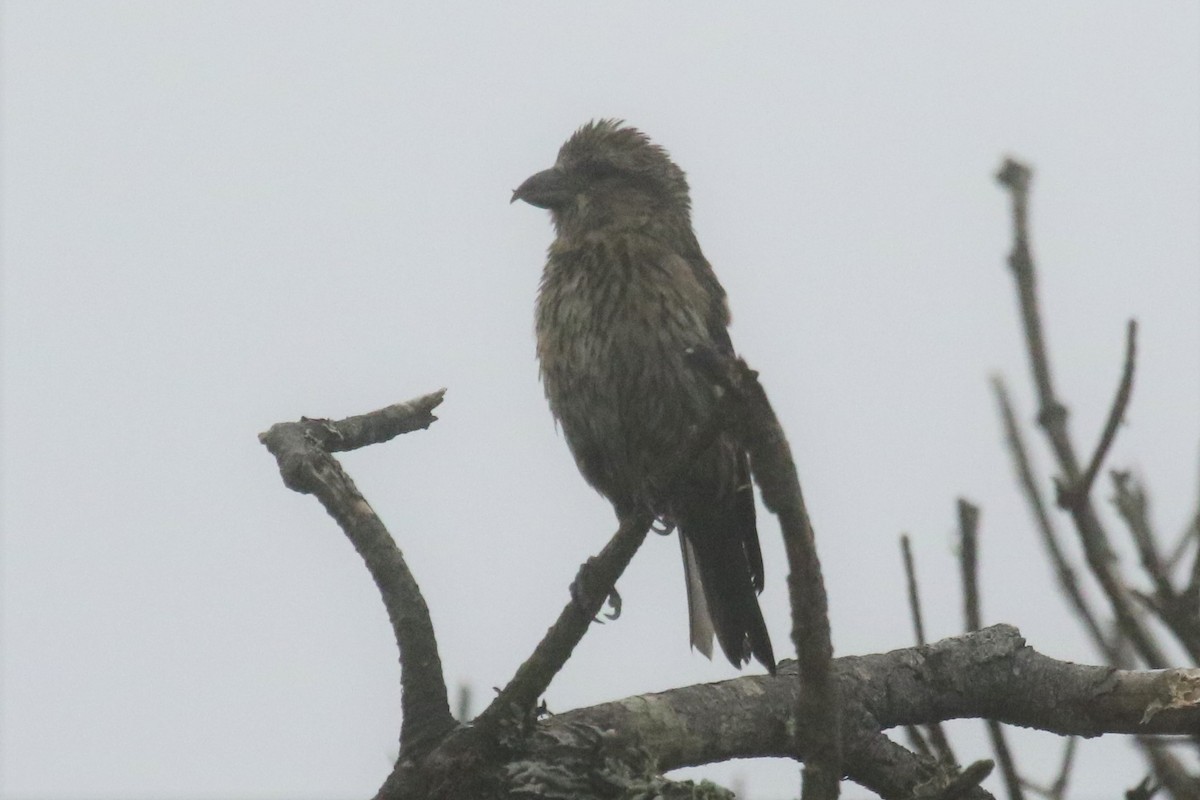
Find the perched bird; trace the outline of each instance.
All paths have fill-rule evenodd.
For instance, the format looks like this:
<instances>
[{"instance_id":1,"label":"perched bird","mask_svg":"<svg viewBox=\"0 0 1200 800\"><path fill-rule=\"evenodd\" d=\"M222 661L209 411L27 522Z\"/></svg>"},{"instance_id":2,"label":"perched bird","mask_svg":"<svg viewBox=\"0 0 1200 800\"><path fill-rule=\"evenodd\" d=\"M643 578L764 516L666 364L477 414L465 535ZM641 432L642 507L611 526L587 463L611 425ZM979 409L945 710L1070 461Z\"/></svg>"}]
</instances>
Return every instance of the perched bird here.
<instances>
[{"instance_id":1,"label":"perched bird","mask_svg":"<svg viewBox=\"0 0 1200 800\"><path fill-rule=\"evenodd\" d=\"M619 519L646 510L679 530L686 582L692 645L711 659L713 632L729 661L740 668L752 656L774 673L773 650L756 597L764 584L747 453L726 430L679 474L666 474L676 457L714 416L719 397L712 383L687 362L691 347L732 355L726 295L691 230L689 187L683 171L640 131L613 119L586 123L561 147L555 165L526 179L511 197L550 211L557 236L549 248L536 305L537 350L545 393L583 476L612 503Z\"/></svg>"}]
</instances>

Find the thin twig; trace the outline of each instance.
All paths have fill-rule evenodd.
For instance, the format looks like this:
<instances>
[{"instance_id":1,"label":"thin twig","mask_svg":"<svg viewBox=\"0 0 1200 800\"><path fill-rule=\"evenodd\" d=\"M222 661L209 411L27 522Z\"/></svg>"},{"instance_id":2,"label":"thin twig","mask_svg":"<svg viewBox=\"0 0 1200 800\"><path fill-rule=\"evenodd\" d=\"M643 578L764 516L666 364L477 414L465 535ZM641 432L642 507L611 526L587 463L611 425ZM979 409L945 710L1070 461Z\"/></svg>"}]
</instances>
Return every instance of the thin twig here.
<instances>
[{"instance_id":1,"label":"thin twig","mask_svg":"<svg viewBox=\"0 0 1200 800\"><path fill-rule=\"evenodd\" d=\"M1050 795L1053 800L1063 800L1069 780L1074 761L1074 757L1077 749L1078 737L1067 737L1059 772L1051 787Z\"/></svg>"},{"instance_id":2,"label":"thin twig","mask_svg":"<svg viewBox=\"0 0 1200 800\"><path fill-rule=\"evenodd\" d=\"M1200 486L1198 486L1196 508L1180 535L1170 557L1167 560L1167 570L1173 572L1175 568L1183 558L1189 548L1200 543ZM1200 470L1197 470L1197 477L1200 478ZM1200 566L1200 557L1196 563ZM1200 582L1195 585L1200 586Z\"/></svg>"},{"instance_id":3,"label":"thin twig","mask_svg":"<svg viewBox=\"0 0 1200 800\"><path fill-rule=\"evenodd\" d=\"M1125 359L1121 380L1102 435L1088 467L1079 480L1078 484L1070 487L1068 491L1085 496L1089 493L1100 468L1114 440L1129 404L1135 371L1137 324L1136 320L1132 319L1128 321Z\"/></svg>"},{"instance_id":4,"label":"thin twig","mask_svg":"<svg viewBox=\"0 0 1200 800\"><path fill-rule=\"evenodd\" d=\"M608 597L612 588L644 540L652 520L648 513L627 518L603 550L580 568L578 584L586 586L588 590L574 594L539 644L489 706L475 720L476 728L489 729L513 718L522 719L531 713L538 699L565 664Z\"/></svg>"},{"instance_id":5,"label":"thin twig","mask_svg":"<svg viewBox=\"0 0 1200 800\"><path fill-rule=\"evenodd\" d=\"M978 531L979 507L960 497L957 503L960 537L960 559L964 599L964 614L967 633L980 630L982 626L978 582ZM1010 800L1023 800L1022 783L999 721L988 719L987 724L989 734Z\"/></svg>"},{"instance_id":6,"label":"thin twig","mask_svg":"<svg viewBox=\"0 0 1200 800\"><path fill-rule=\"evenodd\" d=\"M1194 558L1189 581L1185 594L1200 601L1200 548L1198 548Z\"/></svg>"},{"instance_id":7,"label":"thin twig","mask_svg":"<svg viewBox=\"0 0 1200 800\"><path fill-rule=\"evenodd\" d=\"M919 755L935 760L937 759L929 743L926 739L919 726L915 725L905 725L904 729L911 745L911 749Z\"/></svg>"},{"instance_id":8,"label":"thin twig","mask_svg":"<svg viewBox=\"0 0 1200 800\"><path fill-rule=\"evenodd\" d=\"M471 712L472 708L472 685L466 682L460 682L458 689L455 717L458 721L464 724L470 720L472 716Z\"/></svg>"},{"instance_id":9,"label":"thin twig","mask_svg":"<svg viewBox=\"0 0 1200 800\"><path fill-rule=\"evenodd\" d=\"M1153 769L1154 781L1150 782L1149 778L1141 784L1148 790L1135 796L1147 799L1153 797L1159 789L1166 789L1167 795L1176 800L1197 800L1200 796L1200 787L1196 778L1189 774L1187 767L1173 754L1168 751L1163 741L1152 737L1138 736L1138 742Z\"/></svg>"},{"instance_id":10,"label":"thin twig","mask_svg":"<svg viewBox=\"0 0 1200 800\"><path fill-rule=\"evenodd\" d=\"M426 601L393 538L330 451L350 449L387 440L402 433L427 428L436 418L431 411L442 402L444 389L403 404L394 405L374 413L339 421L305 419L295 423L277 423L258 438L276 458L285 485L297 492L314 495L343 530L366 565L381 594L400 653L401 677L401 712L400 753L402 761L425 752L454 727L434 631Z\"/></svg>"},{"instance_id":11,"label":"thin twig","mask_svg":"<svg viewBox=\"0 0 1200 800\"><path fill-rule=\"evenodd\" d=\"M977 787L990 775L996 765L990 760L986 759L974 762L957 775L938 796L940 800L957 800L965 796L968 791Z\"/></svg>"},{"instance_id":12,"label":"thin twig","mask_svg":"<svg viewBox=\"0 0 1200 800\"><path fill-rule=\"evenodd\" d=\"M1063 757L1059 772L1051 786L1043 786L1026 779L1022 779L1023 787L1048 800L1063 800L1070 771L1073 761L1078 737L1071 736L1066 738Z\"/></svg>"},{"instance_id":13,"label":"thin twig","mask_svg":"<svg viewBox=\"0 0 1200 800\"><path fill-rule=\"evenodd\" d=\"M1071 565L1060 543L1058 534L1039 490L1040 482L1035 476L1005 382L998 376L993 376L992 383L999 407L1003 425L1019 483L1037 524L1037 528L1055 570L1059 585L1085 628L1097 650L1114 666L1124 666L1118 659L1094 612L1082 593L1075 570Z\"/></svg>"},{"instance_id":14,"label":"thin twig","mask_svg":"<svg viewBox=\"0 0 1200 800\"><path fill-rule=\"evenodd\" d=\"M926 641L917 581L909 536L903 533L900 538L902 555L906 578L910 611L914 627L915 640L917 645L925 645Z\"/></svg>"},{"instance_id":15,"label":"thin twig","mask_svg":"<svg viewBox=\"0 0 1200 800\"><path fill-rule=\"evenodd\" d=\"M951 772L937 762L924 761L880 732L865 736L856 736L846 743L846 777L880 797L895 798L938 797L931 790L932 786L947 785L947 777L953 775L952 781L961 775L956 768ZM978 785L971 786L955 783L955 787L962 786L966 790L956 795L961 800L994 800L993 795Z\"/></svg>"},{"instance_id":16,"label":"thin twig","mask_svg":"<svg viewBox=\"0 0 1200 800\"><path fill-rule=\"evenodd\" d=\"M1123 635L1128 638L1143 661L1152 668L1165 668L1168 662L1154 638L1144 627L1133 610L1128 592L1118 570L1107 536L1088 495L1069 492L1070 487L1080 486L1081 472L1073 444L1066 429L1067 410L1054 392L1038 307L1035 270L1030 250L1028 232L1028 200L1032 171L1026 166L1008 158L996 178L1009 190L1013 202L1014 242L1008 261L1015 280L1031 368L1041 408L1037 419L1047 435L1062 471L1060 494L1070 512L1081 540L1089 567L1099 582L1112 608Z\"/></svg>"},{"instance_id":17,"label":"thin twig","mask_svg":"<svg viewBox=\"0 0 1200 800\"><path fill-rule=\"evenodd\" d=\"M908 589L908 594L911 616L913 620L917 646L926 644L919 590L909 537L906 533L901 535L901 547ZM948 767L957 769L958 763L956 756L940 723L935 721L927 726L928 737L938 761ZM916 726L911 726L910 738L916 738L924 745L925 741Z\"/></svg>"},{"instance_id":18,"label":"thin twig","mask_svg":"<svg viewBox=\"0 0 1200 800\"><path fill-rule=\"evenodd\" d=\"M1135 593L1171 631L1190 655L1194 663L1200 663L1200 599L1194 591L1176 592L1158 549L1156 536L1150 524L1148 509L1149 502L1145 490L1129 471L1112 470L1111 475L1114 487L1113 503L1130 531L1137 548L1141 565L1154 586L1153 596L1144 597Z\"/></svg>"},{"instance_id":19,"label":"thin twig","mask_svg":"<svg viewBox=\"0 0 1200 800\"><path fill-rule=\"evenodd\" d=\"M1129 530L1136 546L1143 569L1152 582L1158 601L1170 603L1175 597L1176 593L1159 552L1157 538L1150 526L1148 515L1148 499L1143 488L1128 470L1111 470L1110 475L1114 490L1113 503Z\"/></svg>"},{"instance_id":20,"label":"thin twig","mask_svg":"<svg viewBox=\"0 0 1200 800\"><path fill-rule=\"evenodd\" d=\"M959 528L959 554L964 603L964 618L967 633L978 630L982 627L978 585L978 535L979 507L960 497L957 502L957 512Z\"/></svg>"}]
</instances>

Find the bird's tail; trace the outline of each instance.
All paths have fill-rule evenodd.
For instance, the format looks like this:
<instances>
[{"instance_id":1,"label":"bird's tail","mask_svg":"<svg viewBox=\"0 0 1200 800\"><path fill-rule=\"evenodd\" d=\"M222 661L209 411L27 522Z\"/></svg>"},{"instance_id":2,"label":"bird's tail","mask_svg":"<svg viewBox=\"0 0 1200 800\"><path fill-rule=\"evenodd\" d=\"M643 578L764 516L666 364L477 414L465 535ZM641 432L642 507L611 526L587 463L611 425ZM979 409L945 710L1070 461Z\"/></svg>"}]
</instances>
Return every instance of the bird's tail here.
<instances>
[{"instance_id":1,"label":"bird's tail","mask_svg":"<svg viewBox=\"0 0 1200 800\"><path fill-rule=\"evenodd\" d=\"M679 529L687 590L691 644L711 659L713 633L730 662L739 668L753 656L774 675L775 663L772 646L757 599L763 585L763 567L756 526L754 500L745 455L739 462L739 489L719 496L713 492L688 491L673 511Z\"/></svg>"}]
</instances>

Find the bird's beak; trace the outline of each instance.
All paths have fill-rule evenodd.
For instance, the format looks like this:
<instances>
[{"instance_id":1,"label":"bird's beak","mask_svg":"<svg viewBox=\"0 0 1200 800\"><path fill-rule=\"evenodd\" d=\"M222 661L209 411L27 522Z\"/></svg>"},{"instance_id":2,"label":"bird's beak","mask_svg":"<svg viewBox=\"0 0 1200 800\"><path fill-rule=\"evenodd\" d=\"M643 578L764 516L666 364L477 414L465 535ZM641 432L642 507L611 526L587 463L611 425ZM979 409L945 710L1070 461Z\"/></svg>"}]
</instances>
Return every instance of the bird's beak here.
<instances>
[{"instance_id":1,"label":"bird's beak","mask_svg":"<svg viewBox=\"0 0 1200 800\"><path fill-rule=\"evenodd\" d=\"M548 209L558 208L569 202L575 194L573 183L565 172L558 168L552 168L537 173L528 178L513 192L510 203L522 200L537 207Z\"/></svg>"}]
</instances>

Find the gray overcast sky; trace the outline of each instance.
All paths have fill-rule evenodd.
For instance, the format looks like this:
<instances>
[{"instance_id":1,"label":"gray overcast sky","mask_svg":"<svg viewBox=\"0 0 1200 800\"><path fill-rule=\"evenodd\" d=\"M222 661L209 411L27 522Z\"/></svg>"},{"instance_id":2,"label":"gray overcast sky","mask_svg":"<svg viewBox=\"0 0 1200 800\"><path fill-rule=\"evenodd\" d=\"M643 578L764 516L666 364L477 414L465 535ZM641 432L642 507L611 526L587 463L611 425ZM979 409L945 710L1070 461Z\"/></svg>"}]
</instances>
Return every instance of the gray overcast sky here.
<instances>
[{"instance_id":1,"label":"gray overcast sky","mask_svg":"<svg viewBox=\"0 0 1200 800\"><path fill-rule=\"evenodd\" d=\"M580 478L543 402L532 351L532 304L551 227L543 211L507 202L513 186L553 161L559 143L586 119L622 116L666 146L691 179L698 237L732 299L734 344L761 372L794 446L818 530L838 654L874 652L911 644L896 536L912 533L933 637L961 630L952 536L956 495L981 504L985 619L1012 623L1048 655L1095 660L1060 599L1013 481L986 378L995 371L1010 378L1024 420L1034 413L1005 256L1010 242L1006 199L991 177L1007 152L1036 167L1033 225L1049 339L1080 446L1094 443L1117 379L1126 318L1142 323L1134 402L1109 464L1135 469L1152 487L1155 523L1173 540L1196 502L1200 391L1200 5L1193 2L1085 3L562 4L11 2L3 4L3 610L0 793L4 798L357 798L375 791L395 755L399 690L394 647L377 593L351 547L312 499L287 492L256 434L277 420L358 413L448 386L434 428L343 459L400 543L431 604L448 679L474 685L478 704L507 679L562 606L575 569L614 529L610 509ZM547 696L552 711L736 674L689 651L677 544L652 536L621 583L625 616L592 632ZM1144 774L1140 761L1117 739L1081 746L1076 796L1112 796ZM741 762L694 773L741 785L756 800L796 793L796 769L786 762ZM783 650L789 627L777 527L764 516L768 625ZM1051 775L1059 752L1054 736L1017 736L1019 759L1035 778ZM953 727L964 760L988 755L977 722Z\"/></svg>"}]
</instances>

